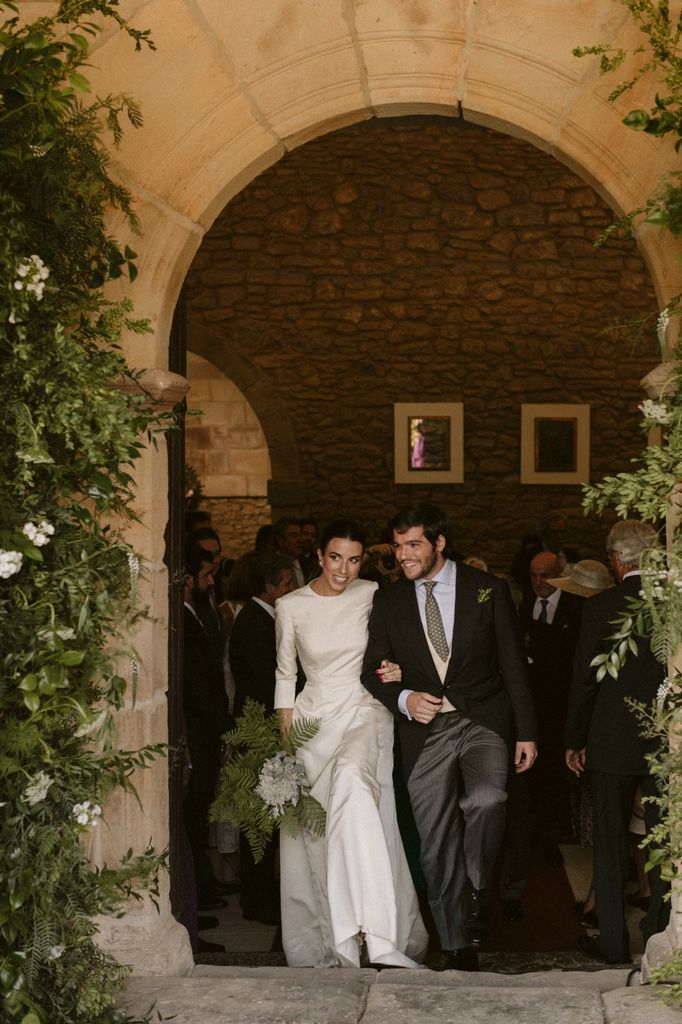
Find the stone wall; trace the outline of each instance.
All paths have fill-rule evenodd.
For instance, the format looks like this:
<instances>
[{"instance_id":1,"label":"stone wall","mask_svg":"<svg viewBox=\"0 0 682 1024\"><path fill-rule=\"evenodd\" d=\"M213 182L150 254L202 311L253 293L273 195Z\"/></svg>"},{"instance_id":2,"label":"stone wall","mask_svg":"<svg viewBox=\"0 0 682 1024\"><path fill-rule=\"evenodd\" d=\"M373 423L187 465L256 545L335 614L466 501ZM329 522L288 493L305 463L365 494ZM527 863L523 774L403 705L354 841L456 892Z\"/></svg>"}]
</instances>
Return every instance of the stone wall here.
<instances>
[{"instance_id":1,"label":"stone wall","mask_svg":"<svg viewBox=\"0 0 682 1024\"><path fill-rule=\"evenodd\" d=\"M188 410L194 414L187 417L185 428L185 461L191 465L201 480L203 493L208 497L248 496L261 497L267 495L267 482L270 476L270 459L263 431L253 410L237 386L209 361L194 353L187 352L187 376L191 384L187 398Z\"/></svg>"},{"instance_id":2,"label":"stone wall","mask_svg":"<svg viewBox=\"0 0 682 1024\"><path fill-rule=\"evenodd\" d=\"M224 557L237 558L248 551L253 549L256 533L259 527L272 522L272 510L266 498L210 498L202 500L200 508L211 514L211 524L220 537Z\"/></svg>"},{"instance_id":3,"label":"stone wall","mask_svg":"<svg viewBox=\"0 0 682 1024\"><path fill-rule=\"evenodd\" d=\"M651 326L642 340L605 334L606 327L657 308L649 276L635 242L617 239L596 250L593 241L613 216L592 188L554 159L522 141L452 119L417 117L364 123L320 138L290 153L231 200L206 237L187 277L187 313L192 324L207 326L264 377L293 424L301 469L300 511L325 519L341 511L360 517L376 535L397 505L424 498L445 506L456 522L460 549L483 556L496 568L507 568L520 534L550 507L569 511L573 540L588 551L603 552L604 523L581 520L579 486L522 486L519 482L520 405L525 402L589 402L592 416L591 479L625 469L643 442L638 427L639 379L658 361ZM459 485L418 486L393 484L393 402L463 401L466 479Z\"/></svg>"}]
</instances>

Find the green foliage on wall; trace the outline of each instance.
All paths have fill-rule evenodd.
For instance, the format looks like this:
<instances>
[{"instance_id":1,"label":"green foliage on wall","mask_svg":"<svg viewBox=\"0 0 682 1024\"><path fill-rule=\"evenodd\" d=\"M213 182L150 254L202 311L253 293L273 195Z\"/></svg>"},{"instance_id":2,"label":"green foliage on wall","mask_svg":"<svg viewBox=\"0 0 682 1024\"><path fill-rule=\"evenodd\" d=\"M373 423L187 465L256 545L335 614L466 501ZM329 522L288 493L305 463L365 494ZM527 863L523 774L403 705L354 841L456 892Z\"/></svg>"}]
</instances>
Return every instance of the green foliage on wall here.
<instances>
[{"instance_id":1,"label":"green foliage on wall","mask_svg":"<svg viewBox=\"0 0 682 1024\"><path fill-rule=\"evenodd\" d=\"M671 665L682 644L682 528L680 524L682 461L682 335L679 330L657 399L646 399L640 407L644 433L657 426L663 430L662 444L646 446L633 471L616 475L586 489L584 504L587 511L613 507L621 517L636 515L660 528L666 520L669 526L667 550L651 551L643 563L641 595L617 623L613 648L598 667L598 678L607 671L616 678L638 635L650 635L654 654L670 671L652 707L634 707L641 717L643 733L660 740L660 753L650 756L650 768L659 785L660 825L644 840L649 850L649 865L660 864L663 875L679 893L682 850L682 748L679 743L682 718L682 673ZM682 57L679 51L682 28L682 18L672 19L667 0L622 0L643 35L643 44L633 52L638 58L636 71L613 90L609 97L612 102L642 81L651 84L654 94L648 110L634 108L622 120L628 128L662 138L675 138L674 153L682 149ZM599 240L599 244L615 233L632 233L640 222L658 225L678 239L682 234L682 172L673 168L639 207L617 220ZM677 949L669 962L652 973L655 981L673 983L661 991L666 1000L682 1006L682 949ZM601 45L576 49L575 55L599 54L602 75L618 71L630 55L622 49ZM658 318L659 343L664 361L667 357L667 328L681 313L681 295L674 297Z\"/></svg>"},{"instance_id":2,"label":"green foliage on wall","mask_svg":"<svg viewBox=\"0 0 682 1024\"><path fill-rule=\"evenodd\" d=\"M94 97L84 73L91 43L111 22L129 35L137 48L150 44L145 32L134 31L117 12L118 0L62 0L52 15L24 24L14 3L0 2L0 238L0 358L3 405L0 421L0 659L0 994L3 1020L32 1024L97 1024L124 1019L112 1007L127 972L104 955L95 944L95 915L114 912L146 885L154 893L161 861L151 849L126 853L123 863L93 870L82 842L98 825L110 794L119 787L132 791L132 772L149 765L161 751L154 746L135 751L116 750L115 717L136 682L137 665L122 636L142 612L135 601L140 564L120 532L133 515L131 466L158 428L140 396L112 385L130 376L118 344L125 333L145 331L145 324L133 318L130 301L108 302L100 289L111 278L135 274L133 251L107 235L104 218L111 209L123 212L132 230L137 228L128 193L110 178L104 138L120 139L123 117L137 127L141 116L129 97Z\"/></svg>"}]
</instances>

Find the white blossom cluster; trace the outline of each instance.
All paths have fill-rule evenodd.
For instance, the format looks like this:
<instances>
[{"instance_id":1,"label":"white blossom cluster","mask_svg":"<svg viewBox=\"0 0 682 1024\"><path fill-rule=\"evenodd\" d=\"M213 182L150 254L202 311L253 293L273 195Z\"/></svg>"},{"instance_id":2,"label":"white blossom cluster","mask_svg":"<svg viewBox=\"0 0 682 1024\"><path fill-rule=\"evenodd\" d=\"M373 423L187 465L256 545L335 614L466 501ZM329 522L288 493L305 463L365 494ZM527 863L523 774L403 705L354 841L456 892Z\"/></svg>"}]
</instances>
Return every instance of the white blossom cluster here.
<instances>
[{"instance_id":1,"label":"white blossom cluster","mask_svg":"<svg viewBox=\"0 0 682 1024\"><path fill-rule=\"evenodd\" d=\"M670 316L668 308L666 306L660 313L657 320L657 336L662 354L664 353L666 348L666 334L669 322L670 322Z\"/></svg>"},{"instance_id":2,"label":"white blossom cluster","mask_svg":"<svg viewBox=\"0 0 682 1024\"><path fill-rule=\"evenodd\" d=\"M137 584L140 570L140 562L138 557L134 552L130 551L127 556L131 589L134 590Z\"/></svg>"},{"instance_id":3,"label":"white blossom cluster","mask_svg":"<svg viewBox=\"0 0 682 1024\"><path fill-rule=\"evenodd\" d=\"M54 526L46 520L42 520L37 526L31 522L26 523L22 530L24 534L35 546L40 547L45 546L49 541L50 537L54 534L55 530Z\"/></svg>"},{"instance_id":4,"label":"white blossom cluster","mask_svg":"<svg viewBox=\"0 0 682 1024\"><path fill-rule=\"evenodd\" d=\"M19 552L0 549L0 578L6 579L20 571L23 559L23 555Z\"/></svg>"},{"instance_id":5,"label":"white blossom cluster","mask_svg":"<svg viewBox=\"0 0 682 1024\"><path fill-rule=\"evenodd\" d=\"M268 807L269 815L273 818L280 817L284 812L285 804L297 805L302 787L307 782L303 765L299 763L293 755L280 751L273 757L265 761L261 770L258 784L255 791L263 800Z\"/></svg>"},{"instance_id":6,"label":"white blossom cluster","mask_svg":"<svg viewBox=\"0 0 682 1024\"><path fill-rule=\"evenodd\" d=\"M660 711L663 707L666 699L671 688L671 680L667 677L658 688L656 696L657 706Z\"/></svg>"},{"instance_id":7,"label":"white blossom cluster","mask_svg":"<svg viewBox=\"0 0 682 1024\"><path fill-rule=\"evenodd\" d=\"M48 960L55 960L60 958L64 952L65 947L62 945L55 945L50 947L47 956Z\"/></svg>"},{"instance_id":8,"label":"white blossom cluster","mask_svg":"<svg viewBox=\"0 0 682 1024\"><path fill-rule=\"evenodd\" d=\"M671 412L663 402L655 402L650 399L645 399L638 407L644 418L660 425L666 425L670 422Z\"/></svg>"},{"instance_id":9,"label":"white blossom cluster","mask_svg":"<svg viewBox=\"0 0 682 1024\"><path fill-rule=\"evenodd\" d=\"M658 570L654 569L644 570L642 574L652 579L652 586L651 590L653 597L659 600L664 599L671 594L670 588L666 594L666 587L671 587L678 591L682 591L682 570L672 567L667 570ZM639 595L645 598L645 592L640 589Z\"/></svg>"},{"instance_id":10,"label":"white blossom cluster","mask_svg":"<svg viewBox=\"0 0 682 1024\"><path fill-rule=\"evenodd\" d=\"M31 806L43 801L46 796L48 791L54 780L45 772L41 771L31 781L24 791L23 795L23 799Z\"/></svg>"},{"instance_id":11,"label":"white blossom cluster","mask_svg":"<svg viewBox=\"0 0 682 1024\"><path fill-rule=\"evenodd\" d=\"M27 260L20 262L16 270L17 278L14 282L14 289L18 291L24 290L30 294L34 294L38 301L42 299L46 280L49 276L50 271L38 255L33 254Z\"/></svg>"},{"instance_id":12,"label":"white blossom cluster","mask_svg":"<svg viewBox=\"0 0 682 1024\"><path fill-rule=\"evenodd\" d=\"M97 825L97 820L101 815L101 809L99 805L93 805L87 800L82 803L77 803L73 806L72 811L78 824L85 826L93 825Z\"/></svg>"}]
</instances>

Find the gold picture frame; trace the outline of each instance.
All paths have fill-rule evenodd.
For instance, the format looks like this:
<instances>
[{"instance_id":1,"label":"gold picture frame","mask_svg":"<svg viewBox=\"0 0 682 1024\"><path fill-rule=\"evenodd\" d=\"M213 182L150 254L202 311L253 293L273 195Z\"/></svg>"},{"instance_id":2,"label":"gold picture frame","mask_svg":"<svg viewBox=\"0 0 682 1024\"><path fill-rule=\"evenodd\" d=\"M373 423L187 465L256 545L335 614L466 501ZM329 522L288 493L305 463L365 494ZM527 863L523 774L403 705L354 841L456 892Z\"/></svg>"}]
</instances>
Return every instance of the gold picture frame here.
<instances>
[{"instance_id":1,"label":"gold picture frame","mask_svg":"<svg viewBox=\"0 0 682 1024\"><path fill-rule=\"evenodd\" d=\"M394 481L401 484L463 483L463 403L429 403L395 403L394 411Z\"/></svg>"},{"instance_id":2,"label":"gold picture frame","mask_svg":"<svg viewBox=\"0 0 682 1024\"><path fill-rule=\"evenodd\" d=\"M521 405L521 452L520 483L527 484L565 485L589 483L590 433L590 406L586 404L568 403L534 403Z\"/></svg>"}]
</instances>

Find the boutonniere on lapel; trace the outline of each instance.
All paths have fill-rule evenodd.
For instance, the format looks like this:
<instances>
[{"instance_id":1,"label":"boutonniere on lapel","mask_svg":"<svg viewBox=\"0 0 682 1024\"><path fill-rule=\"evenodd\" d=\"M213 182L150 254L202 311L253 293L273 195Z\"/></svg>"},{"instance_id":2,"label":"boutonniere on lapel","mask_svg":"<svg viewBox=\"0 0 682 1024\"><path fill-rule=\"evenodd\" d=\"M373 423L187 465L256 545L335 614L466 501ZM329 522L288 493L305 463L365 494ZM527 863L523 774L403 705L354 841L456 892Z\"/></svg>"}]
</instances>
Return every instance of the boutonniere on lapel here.
<instances>
[{"instance_id":1,"label":"boutonniere on lapel","mask_svg":"<svg viewBox=\"0 0 682 1024\"><path fill-rule=\"evenodd\" d=\"M487 603L490 599L492 595L492 588L489 587L487 588L482 587L478 589L477 602L480 605Z\"/></svg>"}]
</instances>

